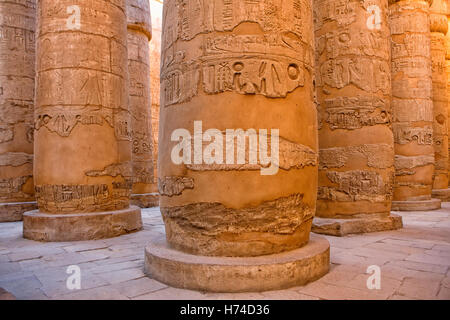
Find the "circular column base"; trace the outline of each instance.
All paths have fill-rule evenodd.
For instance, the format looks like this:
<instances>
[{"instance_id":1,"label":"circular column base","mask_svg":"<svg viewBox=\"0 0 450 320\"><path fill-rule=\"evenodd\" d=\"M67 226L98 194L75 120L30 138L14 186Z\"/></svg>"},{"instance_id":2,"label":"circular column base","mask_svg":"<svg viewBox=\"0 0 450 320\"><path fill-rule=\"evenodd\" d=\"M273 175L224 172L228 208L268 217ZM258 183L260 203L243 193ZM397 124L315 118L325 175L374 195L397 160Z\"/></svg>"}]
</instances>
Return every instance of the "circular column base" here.
<instances>
[{"instance_id":1,"label":"circular column base","mask_svg":"<svg viewBox=\"0 0 450 320\"><path fill-rule=\"evenodd\" d=\"M12 222L21 221L23 216L24 212L37 209L37 202L16 202L14 203L0 203L0 222Z\"/></svg>"},{"instance_id":2,"label":"circular column base","mask_svg":"<svg viewBox=\"0 0 450 320\"><path fill-rule=\"evenodd\" d=\"M311 235L310 242L305 246L295 250L277 254L254 257L216 257L198 256L175 250L169 247L164 236L153 238L145 250L145 271L150 277L173 287L210 292L255 292L284 289L295 286L304 285L321 277L329 271L330 257L330 244L325 238L315 235Z\"/></svg>"},{"instance_id":3,"label":"circular column base","mask_svg":"<svg viewBox=\"0 0 450 320\"><path fill-rule=\"evenodd\" d=\"M429 199L431 200L427 200L405 201L393 201L391 210L394 211L423 211L436 210L441 208L441 200L437 199Z\"/></svg>"},{"instance_id":4,"label":"circular column base","mask_svg":"<svg viewBox=\"0 0 450 320\"><path fill-rule=\"evenodd\" d=\"M159 205L159 194L157 193L150 193L146 194L132 194L131 197L130 203L141 208L145 208L158 207Z\"/></svg>"},{"instance_id":5,"label":"circular column base","mask_svg":"<svg viewBox=\"0 0 450 320\"><path fill-rule=\"evenodd\" d=\"M30 211L23 214L23 236L28 239L40 241L53 242L91 240L109 238L119 236L128 233L138 231L142 229L141 209L135 206L130 206L130 208L122 210L102 212L71 214L51 214L43 213L38 210Z\"/></svg>"},{"instance_id":6,"label":"circular column base","mask_svg":"<svg viewBox=\"0 0 450 320\"><path fill-rule=\"evenodd\" d=\"M441 200L443 202L449 202L450 200L450 188L446 189L436 189L432 190L432 198L436 198Z\"/></svg>"},{"instance_id":7,"label":"circular column base","mask_svg":"<svg viewBox=\"0 0 450 320\"><path fill-rule=\"evenodd\" d=\"M312 232L316 233L342 237L351 234L356 234L395 230L403 228L402 217L398 215L392 214L385 217L368 218L342 219L319 218L315 217L313 221Z\"/></svg>"}]
</instances>

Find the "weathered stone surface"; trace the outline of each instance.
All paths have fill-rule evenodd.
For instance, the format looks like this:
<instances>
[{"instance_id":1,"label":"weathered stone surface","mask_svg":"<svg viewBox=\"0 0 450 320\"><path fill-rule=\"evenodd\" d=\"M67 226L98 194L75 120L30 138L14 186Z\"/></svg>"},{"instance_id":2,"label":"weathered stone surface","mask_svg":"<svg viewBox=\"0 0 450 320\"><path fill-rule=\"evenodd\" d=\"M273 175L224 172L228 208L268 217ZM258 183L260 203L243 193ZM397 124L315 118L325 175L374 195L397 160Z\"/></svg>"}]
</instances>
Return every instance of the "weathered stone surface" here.
<instances>
[{"instance_id":1,"label":"weathered stone surface","mask_svg":"<svg viewBox=\"0 0 450 320\"><path fill-rule=\"evenodd\" d=\"M168 242L175 247L186 252L209 256L254 256L276 253L306 245L315 208L317 181L317 126L316 111L313 105L313 76L314 70L312 20L312 1L304 0L243 2L236 0L224 2L219 0L185 1L164 0L161 76L161 115L159 143L165 148L159 148L158 171L161 210L165 220ZM256 150L249 137L244 150L244 161L216 162L209 163L205 161L177 164L172 161L172 149L178 144L170 138L176 129L186 129L194 141L199 137L192 130L195 121L202 121L204 131L213 129L222 134L228 130L266 130L266 140L271 140L271 129L279 129L279 149L278 174L262 176L260 169L268 165L261 160L261 150L257 162L252 163L249 153ZM211 144L200 142L203 149ZM215 150L225 150L225 144ZM272 143L266 148L271 151Z\"/></svg>"},{"instance_id":2,"label":"weathered stone surface","mask_svg":"<svg viewBox=\"0 0 450 320\"><path fill-rule=\"evenodd\" d=\"M372 217L368 216L363 218L349 219L333 219L315 218L312 228L312 232L322 234L332 235L342 237L351 234L355 234L375 232L400 229L403 227L402 218L403 217L393 214L382 217Z\"/></svg>"},{"instance_id":3,"label":"weathered stone surface","mask_svg":"<svg viewBox=\"0 0 450 320\"><path fill-rule=\"evenodd\" d=\"M141 208L146 208L155 207L159 205L159 194L157 193L150 193L146 194L132 194L131 197L130 203Z\"/></svg>"},{"instance_id":4,"label":"weathered stone surface","mask_svg":"<svg viewBox=\"0 0 450 320\"><path fill-rule=\"evenodd\" d=\"M28 213L24 216L24 237L48 241L78 240L114 236L139 229L138 208L129 206L133 177L131 149L133 139L128 101L128 70L126 5L124 1L80 0L75 4L68 0L57 1L43 0L38 3L37 71L35 122L35 161L34 165L36 198L40 211ZM103 225L105 219L110 220Z\"/></svg>"},{"instance_id":5,"label":"weathered stone surface","mask_svg":"<svg viewBox=\"0 0 450 320\"><path fill-rule=\"evenodd\" d=\"M444 202L446 202L450 201L450 188L445 188L447 189L434 189L432 192L432 197L435 198L439 199Z\"/></svg>"},{"instance_id":6,"label":"weathered stone surface","mask_svg":"<svg viewBox=\"0 0 450 320\"><path fill-rule=\"evenodd\" d=\"M141 212L139 207L131 206L127 209L103 212L60 214L53 214L43 213L37 210L24 213L23 237L39 241L57 242L104 239L119 236L124 234L141 230L142 228Z\"/></svg>"},{"instance_id":7,"label":"weathered stone surface","mask_svg":"<svg viewBox=\"0 0 450 320\"><path fill-rule=\"evenodd\" d=\"M326 219L333 226L329 228L322 227L322 222L312 228L337 236L335 225L344 224L339 219L347 218L346 226L352 226L342 232L380 231L380 228L392 229L392 223L378 223L377 227L373 227L376 217L380 215L388 216L391 204L394 169L394 155L392 125L390 74L391 70L388 17L388 0L382 0L366 2L349 0L344 1L320 0L314 2L316 49L316 94L321 122L319 132L320 156L317 217ZM368 226L361 226L366 218Z\"/></svg>"},{"instance_id":8,"label":"weathered stone surface","mask_svg":"<svg viewBox=\"0 0 450 320\"><path fill-rule=\"evenodd\" d=\"M327 240L318 236L312 236L308 244L302 248L282 253L266 256L237 258L197 256L174 250L167 243L163 237L153 239L145 250L145 269L147 274L157 280L178 288L188 288L196 290L215 292L255 292L282 289L305 284L318 279L329 271L329 244Z\"/></svg>"},{"instance_id":9,"label":"weathered stone surface","mask_svg":"<svg viewBox=\"0 0 450 320\"><path fill-rule=\"evenodd\" d=\"M450 138L450 83L450 32L447 32L445 39L446 57L446 66L447 92L447 112L448 116L447 121L447 133ZM447 21L448 25L447 29L450 30L450 5L447 1ZM449 156L448 167L450 171L450 142L449 144ZM450 175L449 177L449 187L450 185Z\"/></svg>"},{"instance_id":10,"label":"weathered stone surface","mask_svg":"<svg viewBox=\"0 0 450 320\"><path fill-rule=\"evenodd\" d=\"M430 158L434 158L433 135L433 87L431 67L431 45L429 7L431 1L417 1L401 0L389 2L389 20L392 42L392 92L393 124L396 161L396 174L393 193L393 198L396 210L407 209L412 206L418 209L436 207L436 201L430 201L433 179L434 163ZM415 206L410 202L419 200L422 202Z\"/></svg>"},{"instance_id":11,"label":"weathered stone surface","mask_svg":"<svg viewBox=\"0 0 450 320\"><path fill-rule=\"evenodd\" d=\"M37 209L37 202L13 202L11 203L0 203L0 222L8 222L21 221L22 219L23 213L29 211Z\"/></svg>"},{"instance_id":12,"label":"weathered stone surface","mask_svg":"<svg viewBox=\"0 0 450 320\"><path fill-rule=\"evenodd\" d=\"M24 209L29 208L31 204L13 205L12 203L34 202L33 177L33 121L34 99L35 69L35 38L36 0L22 1L15 1L0 1L0 222L20 220Z\"/></svg>"},{"instance_id":13,"label":"weathered stone surface","mask_svg":"<svg viewBox=\"0 0 450 320\"><path fill-rule=\"evenodd\" d=\"M157 180L157 170L158 148L159 117L160 111L160 74L161 52L162 21L163 4L161 0L150 0L150 7L152 18L152 39L150 43L150 57L151 61L150 66L151 88L151 110L152 120L153 142L154 175L155 183Z\"/></svg>"},{"instance_id":14,"label":"weathered stone surface","mask_svg":"<svg viewBox=\"0 0 450 320\"><path fill-rule=\"evenodd\" d=\"M441 200L437 199L428 199L424 200L418 199L417 200L405 201L393 201L392 204L392 210L395 211L423 211L440 209L441 207Z\"/></svg>"},{"instance_id":15,"label":"weathered stone surface","mask_svg":"<svg viewBox=\"0 0 450 320\"><path fill-rule=\"evenodd\" d=\"M432 68L434 117L433 126L433 139L435 159L435 169L433 177L433 190L444 190L448 189L449 179L449 170L448 163L449 159L448 130L448 105L447 86L445 36L448 32L447 9L446 0L433 0L430 10L431 30L431 52Z\"/></svg>"},{"instance_id":16,"label":"weathered stone surface","mask_svg":"<svg viewBox=\"0 0 450 320\"><path fill-rule=\"evenodd\" d=\"M133 143L132 148L132 160L133 180L132 195L140 195L147 194L147 198L154 198L151 194L156 192L157 188L154 177L153 144L151 105L151 91L149 43L152 36L150 8L148 0L126 0L127 5L128 53L129 89L129 105L131 116L132 139ZM154 201L141 201L139 205L154 204ZM140 199L144 199L141 195Z\"/></svg>"}]
</instances>

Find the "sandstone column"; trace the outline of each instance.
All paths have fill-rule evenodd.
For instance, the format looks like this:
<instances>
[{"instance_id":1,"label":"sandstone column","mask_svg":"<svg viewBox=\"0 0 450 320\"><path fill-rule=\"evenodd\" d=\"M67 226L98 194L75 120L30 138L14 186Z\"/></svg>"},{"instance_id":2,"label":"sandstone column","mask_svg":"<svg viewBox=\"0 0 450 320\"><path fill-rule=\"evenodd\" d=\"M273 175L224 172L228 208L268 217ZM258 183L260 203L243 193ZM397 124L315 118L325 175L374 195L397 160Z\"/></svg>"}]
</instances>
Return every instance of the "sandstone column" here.
<instances>
[{"instance_id":1,"label":"sandstone column","mask_svg":"<svg viewBox=\"0 0 450 320\"><path fill-rule=\"evenodd\" d=\"M390 0L390 21L392 44L392 93L393 125L395 145L395 159L396 175L394 187L394 198L392 210L431 210L441 208L440 200L431 198L434 167L433 124L432 79L431 68L429 1L416 1L404 0L396 1Z\"/></svg>"},{"instance_id":2,"label":"sandstone column","mask_svg":"<svg viewBox=\"0 0 450 320\"><path fill-rule=\"evenodd\" d=\"M240 0L223 1L219 0L189 1L166 0L164 4L163 22L160 125L158 171L161 210L166 228L166 239L154 238L146 249L146 270L151 277L174 286L200 290L225 292L269 290L304 284L326 274L329 266L329 243L324 239L314 235L310 241L310 230L315 211L317 183L317 122L313 99L314 60L311 0L244 1Z\"/></svg>"},{"instance_id":3,"label":"sandstone column","mask_svg":"<svg viewBox=\"0 0 450 320\"><path fill-rule=\"evenodd\" d=\"M447 122L447 129L448 137L450 137L450 32L447 32L445 39L446 51L446 72L447 78L446 76L447 82L447 111L448 115ZM448 30L450 30L450 4L448 0L446 1L447 5L447 18ZM449 159L448 163L449 175L449 187L450 185L450 141L449 144Z\"/></svg>"},{"instance_id":4,"label":"sandstone column","mask_svg":"<svg viewBox=\"0 0 450 320\"><path fill-rule=\"evenodd\" d=\"M150 66L151 88L151 104L153 140L154 177L155 181L157 181L157 169L158 147L159 116L160 102L160 67L161 45L162 23L162 15L163 5L162 0L150 0L150 8L152 16L152 39L150 43L150 58L151 62Z\"/></svg>"},{"instance_id":5,"label":"sandstone column","mask_svg":"<svg viewBox=\"0 0 450 320\"><path fill-rule=\"evenodd\" d=\"M35 209L33 179L33 126L35 63L35 25L36 1L10 1L0 0L0 222L18 221L22 219L22 215L25 211Z\"/></svg>"},{"instance_id":6,"label":"sandstone column","mask_svg":"<svg viewBox=\"0 0 450 320\"><path fill-rule=\"evenodd\" d=\"M448 187L448 162L449 158L448 143L448 115L447 106L448 102L447 93L447 76L445 66L445 58L446 54L445 41L445 36L448 30L448 23L446 13L447 10L445 0L434 0L430 10L431 51L433 92L433 113L434 117L433 124L433 136L435 155L435 169L433 179L433 184L432 197L446 201L450 200L450 190Z\"/></svg>"},{"instance_id":7,"label":"sandstone column","mask_svg":"<svg viewBox=\"0 0 450 320\"><path fill-rule=\"evenodd\" d=\"M131 122L128 106L128 88L126 8L123 1L91 0L39 0L38 5L37 72L35 121L35 159L34 170L36 197L40 210L24 213L24 238L47 241L66 241L95 239L115 236L140 229L142 225L139 207L129 206L132 183L131 154Z\"/></svg>"},{"instance_id":8,"label":"sandstone column","mask_svg":"<svg viewBox=\"0 0 450 320\"><path fill-rule=\"evenodd\" d=\"M152 118L151 114L150 73L149 41L152 35L150 9L148 0L127 0L128 38L128 58L129 80L129 104L131 116L132 135L133 139L132 154L133 184L131 200L133 204L144 208L158 206L158 199L157 188L154 178Z\"/></svg>"},{"instance_id":9,"label":"sandstone column","mask_svg":"<svg viewBox=\"0 0 450 320\"><path fill-rule=\"evenodd\" d=\"M388 0L361 1L353 0L340 1L328 0L314 1L316 46L316 88L320 125L319 133L320 157L317 217L314 221L313 232L340 236L355 233L362 233L402 228L401 216L390 215L394 170L394 159L393 136L391 125L390 48L388 23L387 18Z\"/></svg>"}]
</instances>

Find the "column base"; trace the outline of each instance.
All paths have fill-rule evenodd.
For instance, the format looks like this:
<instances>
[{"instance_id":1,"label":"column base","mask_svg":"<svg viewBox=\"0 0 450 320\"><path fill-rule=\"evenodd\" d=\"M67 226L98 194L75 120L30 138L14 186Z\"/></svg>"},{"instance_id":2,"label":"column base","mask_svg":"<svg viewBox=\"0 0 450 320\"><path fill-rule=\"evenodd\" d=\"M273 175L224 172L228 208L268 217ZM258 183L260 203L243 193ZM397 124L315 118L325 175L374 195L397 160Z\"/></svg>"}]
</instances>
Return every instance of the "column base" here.
<instances>
[{"instance_id":1,"label":"column base","mask_svg":"<svg viewBox=\"0 0 450 320\"><path fill-rule=\"evenodd\" d=\"M22 221L23 213L28 211L37 209L37 202L16 202L14 203L0 203L0 222L11 222Z\"/></svg>"},{"instance_id":2,"label":"column base","mask_svg":"<svg viewBox=\"0 0 450 320\"><path fill-rule=\"evenodd\" d=\"M320 234L342 237L351 234L356 234L395 230L403 228L402 217L398 215L392 214L386 217L366 218L346 219L314 218L312 228L312 232Z\"/></svg>"},{"instance_id":3,"label":"column base","mask_svg":"<svg viewBox=\"0 0 450 320\"><path fill-rule=\"evenodd\" d=\"M159 194L157 193L149 193L147 194L132 194L130 203L141 208L148 208L155 207L159 206Z\"/></svg>"},{"instance_id":4,"label":"column base","mask_svg":"<svg viewBox=\"0 0 450 320\"><path fill-rule=\"evenodd\" d=\"M449 202L450 200L450 188L446 189L436 189L432 190L432 198L436 198L441 200L443 202Z\"/></svg>"},{"instance_id":5,"label":"column base","mask_svg":"<svg viewBox=\"0 0 450 320\"><path fill-rule=\"evenodd\" d=\"M394 211L423 211L436 210L441 208L441 200L437 199L431 199L430 200L426 200L404 201L393 201L391 210Z\"/></svg>"},{"instance_id":6,"label":"column base","mask_svg":"<svg viewBox=\"0 0 450 320\"><path fill-rule=\"evenodd\" d=\"M42 213L38 210L30 211L23 214L23 236L28 239L37 241L54 242L92 240L110 238L137 231L142 229L141 209L135 206L130 206L130 208L122 210L103 212L72 214L52 214Z\"/></svg>"},{"instance_id":7,"label":"column base","mask_svg":"<svg viewBox=\"0 0 450 320\"><path fill-rule=\"evenodd\" d=\"M145 271L151 278L177 288L211 292L255 292L284 289L295 286L304 285L323 276L329 271L330 259L330 243L324 238L312 234L310 241L305 247L283 253L256 257L216 257L198 256L175 250L169 247L164 236L153 238L145 250Z\"/></svg>"}]
</instances>

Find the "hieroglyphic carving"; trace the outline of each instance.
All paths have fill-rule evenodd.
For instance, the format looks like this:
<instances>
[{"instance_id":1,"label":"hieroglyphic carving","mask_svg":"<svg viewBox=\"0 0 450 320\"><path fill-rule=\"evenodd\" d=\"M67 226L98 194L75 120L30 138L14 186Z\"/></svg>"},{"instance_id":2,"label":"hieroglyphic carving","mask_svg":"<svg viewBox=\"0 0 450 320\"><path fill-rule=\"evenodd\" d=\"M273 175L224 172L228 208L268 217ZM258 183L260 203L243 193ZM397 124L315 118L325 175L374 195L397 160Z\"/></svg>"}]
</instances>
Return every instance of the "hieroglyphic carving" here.
<instances>
[{"instance_id":1,"label":"hieroglyphic carving","mask_svg":"<svg viewBox=\"0 0 450 320\"><path fill-rule=\"evenodd\" d=\"M424 194L425 190L432 189L423 182L429 180L424 174L433 174L421 170L419 175L419 168L430 165L433 149L433 103L432 98L433 88L431 78L432 66L430 56L431 51L429 5L426 1L391 1L389 6L390 14L390 24L392 43L392 96L394 141L396 145L395 166L397 179L395 185L395 201L403 201L431 197Z\"/></svg>"},{"instance_id":2,"label":"hieroglyphic carving","mask_svg":"<svg viewBox=\"0 0 450 320\"><path fill-rule=\"evenodd\" d=\"M189 189L194 189L194 179L187 177L165 177L158 179L158 188L161 195L171 197L177 195L181 195L184 190Z\"/></svg>"},{"instance_id":3,"label":"hieroglyphic carving","mask_svg":"<svg viewBox=\"0 0 450 320\"><path fill-rule=\"evenodd\" d=\"M170 17L166 17L166 41L163 45L163 56L161 82L164 104L169 105L186 102L197 95L200 86L205 93L213 94L231 91L243 94L259 94L269 97L278 98L285 97L290 92L304 85L304 71L312 69L312 52L302 27L311 17L307 10L309 1L302 0L293 0L285 1L263 0L253 1L217 0L211 1L199 0L194 3L187 1L168 1L167 12L182 21L179 30L170 24ZM186 52L182 50L174 51L171 44L178 39L189 40L201 35L203 52L192 59L188 58ZM263 34L216 34L212 31L230 31L245 21L257 23ZM293 29L290 23L297 26ZM288 23L285 19L291 17ZM202 34L207 32L212 32L207 35Z\"/></svg>"},{"instance_id":4,"label":"hieroglyphic carving","mask_svg":"<svg viewBox=\"0 0 450 320\"><path fill-rule=\"evenodd\" d=\"M27 201L33 201L33 195L28 192L23 191L24 185L32 179L32 175L27 176L22 176L11 178L6 178L0 179L0 201L5 201L10 202L15 199L19 199Z\"/></svg>"},{"instance_id":5,"label":"hieroglyphic carving","mask_svg":"<svg viewBox=\"0 0 450 320\"><path fill-rule=\"evenodd\" d=\"M1 0L0 5L0 170L0 202L13 202L32 201L34 197L32 188L33 160L33 127L35 60L35 40L36 0L15 0L7 1ZM0 211L0 222L2 217Z\"/></svg>"},{"instance_id":6,"label":"hieroglyphic carving","mask_svg":"<svg viewBox=\"0 0 450 320\"><path fill-rule=\"evenodd\" d=\"M346 166L349 159L353 159L357 156L362 156L367 158L367 166L373 168L384 169L392 167L394 163L394 150L392 145L384 144L367 144L365 145L343 147L325 148L320 150L320 169L333 168L340 168Z\"/></svg>"},{"instance_id":7,"label":"hieroglyphic carving","mask_svg":"<svg viewBox=\"0 0 450 320\"><path fill-rule=\"evenodd\" d=\"M215 164L217 163L209 164L204 163L200 164L187 164L186 167L191 170L196 171L236 171L259 170L274 165L283 170L299 169L309 166L315 166L318 164L317 153L309 147L296 143L290 141L279 136L278 156L270 155L275 163L262 164L260 161L261 157L257 144L253 145L249 143L245 143L245 163L241 164ZM250 163L249 158L250 153L256 155L259 160L254 163ZM270 135L266 136L267 146L267 150L271 150L272 148ZM223 154L225 155L227 146L224 144ZM192 152L194 152L193 142L191 142ZM236 157L237 150L235 150L235 159ZM203 145L208 145L205 141Z\"/></svg>"},{"instance_id":8,"label":"hieroglyphic carving","mask_svg":"<svg viewBox=\"0 0 450 320\"><path fill-rule=\"evenodd\" d=\"M339 97L331 99L325 99L323 106L322 106L328 115L326 121L332 130L337 129L346 129L348 130L359 129L366 126L371 126L381 124L391 124L389 102L382 98L367 96L358 96L356 97Z\"/></svg>"},{"instance_id":9,"label":"hieroglyphic carving","mask_svg":"<svg viewBox=\"0 0 450 320\"><path fill-rule=\"evenodd\" d=\"M36 186L35 189L39 208L46 212L66 213L73 212L88 212L113 210L117 208L122 208L127 201L130 193L129 189L130 185L120 185L118 184L114 186L114 191L111 191L106 184L92 184L88 185L48 185Z\"/></svg>"},{"instance_id":10,"label":"hieroglyphic carving","mask_svg":"<svg viewBox=\"0 0 450 320\"><path fill-rule=\"evenodd\" d=\"M434 138L435 170L433 176L433 190L448 189L449 181L448 160L449 162L448 139L448 106L447 85L446 62L446 57L445 36L448 32L447 9L447 0L434 0L430 10L431 52L432 72L433 94L433 102L434 106L433 111L434 119L433 124Z\"/></svg>"},{"instance_id":11,"label":"hieroglyphic carving","mask_svg":"<svg viewBox=\"0 0 450 320\"><path fill-rule=\"evenodd\" d=\"M132 125L129 111L126 22L126 9L124 0L104 1L77 1L81 14L80 29L70 29L66 22L69 17L67 7L74 4L67 0L56 1L40 0L38 4L39 14L39 29L37 43L37 62L36 107L34 121L37 154L35 160L35 165L38 175L35 182L39 208L41 212L54 213L78 213L124 209L128 208L132 180L131 163ZM55 161L61 160L58 166L50 167L47 163L49 158ZM73 154L55 155L55 150L63 150ZM65 177L70 168L70 179Z\"/></svg>"},{"instance_id":12,"label":"hieroglyphic carving","mask_svg":"<svg viewBox=\"0 0 450 320\"><path fill-rule=\"evenodd\" d=\"M342 172L330 171L326 173L329 180L337 185L336 187L328 186L320 186L318 192L318 199L323 200L330 200L342 202L345 201L363 201L380 202L388 200L391 198L391 191L389 181L384 181L382 177L377 172L371 171L353 170L355 171L350 171Z\"/></svg>"},{"instance_id":13,"label":"hieroglyphic carving","mask_svg":"<svg viewBox=\"0 0 450 320\"><path fill-rule=\"evenodd\" d=\"M363 1L349 0L316 0L314 4L314 14L316 43L316 91L318 102L318 108L323 120L323 124L319 131L320 148L318 206L317 217L337 219L344 215L349 219L364 213L367 217L379 215L381 207L390 201L392 192L394 161L394 149L392 145L391 74L389 27L387 23L388 0L367 0ZM373 29L368 25L373 17ZM378 203L374 207L366 202ZM338 202L349 202L353 204L342 204Z\"/></svg>"},{"instance_id":14,"label":"hieroglyphic carving","mask_svg":"<svg viewBox=\"0 0 450 320\"><path fill-rule=\"evenodd\" d=\"M418 127L412 127L406 123L393 123L394 133L394 139L395 143L400 144L407 144L413 142L417 143L419 145L433 145L433 130L432 126Z\"/></svg>"}]
</instances>

